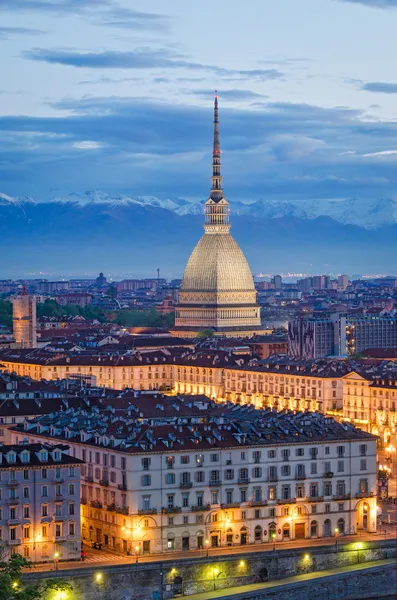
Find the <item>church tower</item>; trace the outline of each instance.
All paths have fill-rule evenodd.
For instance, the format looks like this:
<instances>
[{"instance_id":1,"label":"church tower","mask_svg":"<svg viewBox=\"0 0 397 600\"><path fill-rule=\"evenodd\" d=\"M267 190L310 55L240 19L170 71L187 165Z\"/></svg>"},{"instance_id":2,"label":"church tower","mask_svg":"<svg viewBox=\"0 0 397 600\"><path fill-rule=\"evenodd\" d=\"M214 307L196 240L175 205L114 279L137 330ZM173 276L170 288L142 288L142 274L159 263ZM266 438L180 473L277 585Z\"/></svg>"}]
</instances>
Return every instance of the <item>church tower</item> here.
<instances>
[{"instance_id":1,"label":"church tower","mask_svg":"<svg viewBox=\"0 0 397 600\"><path fill-rule=\"evenodd\" d=\"M221 172L221 155L219 133L219 120L218 97L216 93L214 104L214 122L211 190L204 207L205 220L204 227L205 232L191 254L184 272L181 286L179 303L176 308L175 326L172 334L181 337L194 337L204 330L211 330L215 336L250 336L262 332L260 316L260 307L256 301L256 292L250 267L242 251L230 233L230 213L229 204L224 196Z\"/></svg>"}]
</instances>

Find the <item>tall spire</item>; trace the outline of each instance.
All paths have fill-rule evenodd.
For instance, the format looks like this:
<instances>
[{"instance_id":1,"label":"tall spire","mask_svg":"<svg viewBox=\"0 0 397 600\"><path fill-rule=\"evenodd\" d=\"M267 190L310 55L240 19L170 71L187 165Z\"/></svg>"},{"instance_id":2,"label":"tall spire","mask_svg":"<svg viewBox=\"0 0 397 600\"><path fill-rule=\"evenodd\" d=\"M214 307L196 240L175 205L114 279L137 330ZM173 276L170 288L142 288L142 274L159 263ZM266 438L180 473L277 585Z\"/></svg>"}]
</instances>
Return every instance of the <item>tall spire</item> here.
<instances>
[{"instance_id":1,"label":"tall spire","mask_svg":"<svg viewBox=\"0 0 397 600\"><path fill-rule=\"evenodd\" d=\"M218 96L217 91L215 91L214 104L214 122L213 145L212 174L211 180L212 184L210 195L211 199L217 202L223 197L221 167L221 155L219 135L219 126L218 103Z\"/></svg>"}]
</instances>

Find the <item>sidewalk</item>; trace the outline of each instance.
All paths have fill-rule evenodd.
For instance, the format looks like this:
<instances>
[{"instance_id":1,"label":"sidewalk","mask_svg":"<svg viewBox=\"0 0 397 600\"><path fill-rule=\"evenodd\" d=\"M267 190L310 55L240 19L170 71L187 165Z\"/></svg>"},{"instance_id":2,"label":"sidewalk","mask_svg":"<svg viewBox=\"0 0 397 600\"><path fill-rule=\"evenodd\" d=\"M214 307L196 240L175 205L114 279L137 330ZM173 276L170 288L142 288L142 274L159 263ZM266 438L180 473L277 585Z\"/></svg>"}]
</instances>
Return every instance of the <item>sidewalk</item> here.
<instances>
[{"instance_id":1,"label":"sidewalk","mask_svg":"<svg viewBox=\"0 0 397 600\"><path fill-rule=\"evenodd\" d=\"M362 571L379 567L391 565L395 566L396 562L394 558L393 559L383 560L369 563L354 565L322 571L312 572L276 581L265 583L253 584L223 589L218 591L208 592L186 596L190 600L209 600L216 599L233 600L234 595L238 599L245 594L270 589L282 594L283 587L296 583L305 582L305 581L319 579L343 573Z\"/></svg>"}]
</instances>

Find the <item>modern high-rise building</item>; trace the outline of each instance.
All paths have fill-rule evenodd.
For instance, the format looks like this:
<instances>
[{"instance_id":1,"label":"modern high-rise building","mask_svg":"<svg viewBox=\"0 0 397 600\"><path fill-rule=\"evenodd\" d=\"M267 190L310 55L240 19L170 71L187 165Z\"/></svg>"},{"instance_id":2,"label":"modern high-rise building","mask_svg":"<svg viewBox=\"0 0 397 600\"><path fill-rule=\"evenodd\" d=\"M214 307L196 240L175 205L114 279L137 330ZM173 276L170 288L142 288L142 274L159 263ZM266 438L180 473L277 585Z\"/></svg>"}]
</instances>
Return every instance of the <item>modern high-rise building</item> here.
<instances>
[{"instance_id":1,"label":"modern high-rise building","mask_svg":"<svg viewBox=\"0 0 397 600\"><path fill-rule=\"evenodd\" d=\"M349 284L349 280L348 275L339 275L338 278L337 283L337 287L339 291L345 291Z\"/></svg>"},{"instance_id":2,"label":"modern high-rise building","mask_svg":"<svg viewBox=\"0 0 397 600\"><path fill-rule=\"evenodd\" d=\"M247 261L239 246L230 234L229 205L223 194L221 170L218 110L218 99L215 95L214 112L214 128L212 174L212 186L209 198L205 204L205 232L191 254L185 269L180 290L180 301L176 309L175 325L173 335L194 337L201 331L209 329L217 336L251 336L261 331L260 307L257 303L253 277Z\"/></svg>"},{"instance_id":3,"label":"modern high-rise building","mask_svg":"<svg viewBox=\"0 0 397 600\"><path fill-rule=\"evenodd\" d=\"M329 316L319 317L308 317L298 318L289 322L288 332L289 354L294 358L307 360L323 358L329 356L350 356L370 348L395 348L397 344L397 319L392 317L349 315L341 315L337 313Z\"/></svg>"},{"instance_id":4,"label":"modern high-rise building","mask_svg":"<svg viewBox=\"0 0 397 600\"><path fill-rule=\"evenodd\" d=\"M21 294L12 298L13 312L13 331L15 342L18 346L25 348L37 348L36 323L36 296L28 295L25 290Z\"/></svg>"}]
</instances>

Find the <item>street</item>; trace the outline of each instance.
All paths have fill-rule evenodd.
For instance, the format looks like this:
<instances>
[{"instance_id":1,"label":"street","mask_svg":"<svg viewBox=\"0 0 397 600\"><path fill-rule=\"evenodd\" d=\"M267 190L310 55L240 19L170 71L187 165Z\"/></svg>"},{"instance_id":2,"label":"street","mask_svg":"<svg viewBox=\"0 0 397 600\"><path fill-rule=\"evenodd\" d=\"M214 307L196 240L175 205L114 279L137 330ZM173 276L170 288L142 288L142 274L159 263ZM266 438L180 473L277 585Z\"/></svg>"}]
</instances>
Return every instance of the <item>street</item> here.
<instances>
[{"instance_id":1,"label":"street","mask_svg":"<svg viewBox=\"0 0 397 600\"><path fill-rule=\"evenodd\" d=\"M136 564L136 557L121 555L103 550L87 549L87 558L83 561L58 562L58 571L72 569L81 569L121 564ZM273 544L266 543L264 544L253 544L240 546L211 549L207 550L209 558L221 556L239 555L257 552L273 552ZM174 552L163 554L138 556L138 564L157 562L170 562L181 559L204 558L208 555L206 550L198 551ZM368 542L395 538L395 526L385 526L376 534L368 534L338 537L338 546L346 543L357 542ZM297 548L308 549L318 546L335 546L335 538L324 538L312 540L305 540L276 543L276 550L297 549ZM38 565L29 570L30 572L41 571L54 571L54 563L49 563L44 565Z\"/></svg>"}]
</instances>

